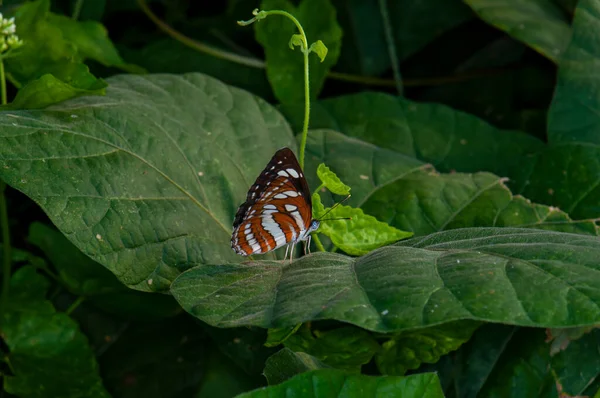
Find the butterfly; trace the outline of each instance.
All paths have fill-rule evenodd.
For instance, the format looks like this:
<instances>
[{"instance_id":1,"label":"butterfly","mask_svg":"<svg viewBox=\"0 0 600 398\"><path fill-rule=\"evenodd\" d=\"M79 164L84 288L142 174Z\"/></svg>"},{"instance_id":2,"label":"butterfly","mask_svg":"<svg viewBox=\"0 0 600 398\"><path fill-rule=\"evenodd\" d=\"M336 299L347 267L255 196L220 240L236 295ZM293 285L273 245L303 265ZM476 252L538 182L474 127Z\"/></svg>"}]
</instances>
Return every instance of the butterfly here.
<instances>
[{"instance_id":1,"label":"butterfly","mask_svg":"<svg viewBox=\"0 0 600 398\"><path fill-rule=\"evenodd\" d=\"M238 209L234 220L231 247L238 254L245 256L266 253L291 243L292 252L295 244L301 241L307 241L307 248L310 244L310 234L318 229L321 221L313 219L310 191L302 170L294 154L291 149L284 147L276 152L265 168L260 174L248 192L246 200ZM287 258L287 250L284 258Z\"/></svg>"}]
</instances>

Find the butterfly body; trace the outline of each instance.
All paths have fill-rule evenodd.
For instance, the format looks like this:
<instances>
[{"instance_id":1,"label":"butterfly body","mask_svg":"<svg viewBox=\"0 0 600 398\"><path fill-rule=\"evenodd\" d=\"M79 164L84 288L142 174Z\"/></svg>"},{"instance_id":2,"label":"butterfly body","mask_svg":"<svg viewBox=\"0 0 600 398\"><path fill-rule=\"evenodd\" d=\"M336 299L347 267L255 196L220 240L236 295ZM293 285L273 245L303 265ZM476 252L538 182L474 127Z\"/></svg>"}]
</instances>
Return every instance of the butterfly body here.
<instances>
[{"instance_id":1,"label":"butterfly body","mask_svg":"<svg viewBox=\"0 0 600 398\"><path fill-rule=\"evenodd\" d=\"M310 240L310 234L319 227L319 220L312 220L312 206L309 188L302 171L294 154L289 148L283 148L277 151L248 192L246 200L239 208L234 219L231 246L236 253L244 256L265 253L289 244Z\"/></svg>"}]
</instances>

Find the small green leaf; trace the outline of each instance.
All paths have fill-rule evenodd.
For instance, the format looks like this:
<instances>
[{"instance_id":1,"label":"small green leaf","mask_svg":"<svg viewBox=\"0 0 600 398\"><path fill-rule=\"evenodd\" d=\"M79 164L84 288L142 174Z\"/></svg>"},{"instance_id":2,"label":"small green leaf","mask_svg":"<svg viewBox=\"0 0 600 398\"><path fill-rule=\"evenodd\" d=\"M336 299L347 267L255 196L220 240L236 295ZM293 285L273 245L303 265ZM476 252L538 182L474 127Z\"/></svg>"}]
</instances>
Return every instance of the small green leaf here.
<instances>
[{"instance_id":1,"label":"small green leaf","mask_svg":"<svg viewBox=\"0 0 600 398\"><path fill-rule=\"evenodd\" d=\"M405 377L391 376L371 376L350 374L336 369L319 369L300 374L278 385L259 389L240 395L236 398L278 398L302 396L309 396L333 398L393 397L412 398L443 398L444 395L436 373L423 373Z\"/></svg>"},{"instance_id":2,"label":"small green leaf","mask_svg":"<svg viewBox=\"0 0 600 398\"><path fill-rule=\"evenodd\" d=\"M334 245L350 255L362 255L380 247L412 236L414 233L399 230L384 223L371 216L364 213L362 209L343 205L339 205L327 214L327 218L351 218L348 220L322 221L318 232L329 237ZM330 209L325 209L317 192L312 195L313 213L313 217L317 219Z\"/></svg>"},{"instance_id":3,"label":"small green leaf","mask_svg":"<svg viewBox=\"0 0 600 398\"><path fill-rule=\"evenodd\" d=\"M303 45L302 36L299 34L293 34L289 42L289 45L290 49L295 50L293 49L297 46L301 48L301 50Z\"/></svg>"},{"instance_id":4,"label":"small green leaf","mask_svg":"<svg viewBox=\"0 0 600 398\"><path fill-rule=\"evenodd\" d=\"M58 103L77 96L84 95L104 95L107 84L102 79L94 80L94 86L87 89L79 88L71 84L66 83L51 74L46 74L37 79L31 81L19 90L14 100L9 105L2 107L5 109L41 109L53 104Z\"/></svg>"},{"instance_id":5,"label":"small green leaf","mask_svg":"<svg viewBox=\"0 0 600 398\"><path fill-rule=\"evenodd\" d=\"M268 329L267 340L264 346L270 347L274 347L279 345L286 341L289 337L293 335L302 325L301 323L294 326L287 327L281 328L274 328Z\"/></svg>"},{"instance_id":6,"label":"small green leaf","mask_svg":"<svg viewBox=\"0 0 600 398\"><path fill-rule=\"evenodd\" d=\"M9 304L0 321L2 337L9 349L6 360L12 372L12 376L4 375L4 388L8 393L27 398L48 397L110 397L102 384L97 363L86 337L80 330L76 322L65 314L56 312L51 303L44 298L49 285L46 279L37 273L33 267L27 266L18 270L11 279L11 296Z\"/></svg>"},{"instance_id":7,"label":"small green leaf","mask_svg":"<svg viewBox=\"0 0 600 398\"><path fill-rule=\"evenodd\" d=\"M315 52L318 56L322 63L324 61L328 52L328 48L325 45L321 40L317 40L316 42L312 43L309 49L309 52Z\"/></svg>"},{"instance_id":8,"label":"small green leaf","mask_svg":"<svg viewBox=\"0 0 600 398\"><path fill-rule=\"evenodd\" d=\"M332 171L323 163L320 163L317 169L317 174L322 183L333 193L339 195L350 195L350 187L342 182L336 174Z\"/></svg>"},{"instance_id":9,"label":"small green leaf","mask_svg":"<svg viewBox=\"0 0 600 398\"><path fill-rule=\"evenodd\" d=\"M283 344L288 348L297 352L305 352L317 358L327 365L337 368L359 373L362 365L368 363L376 353L380 351L380 347L376 340L366 331L357 327L349 326L326 331L312 330L306 323L305 326L297 333L289 337Z\"/></svg>"},{"instance_id":10,"label":"small green leaf","mask_svg":"<svg viewBox=\"0 0 600 398\"><path fill-rule=\"evenodd\" d=\"M267 359L263 373L267 380L269 385L273 385L281 383L289 379L298 374L313 370L330 367L316 358L303 352L295 352L287 348L284 348Z\"/></svg>"},{"instance_id":11,"label":"small green leaf","mask_svg":"<svg viewBox=\"0 0 600 398\"><path fill-rule=\"evenodd\" d=\"M475 330L482 323L471 321L460 321L424 329L405 332L398 335L383 343L381 352L376 355L375 360L381 373L389 375L403 375L408 369L416 369L423 363L436 363L441 356L457 349L463 344L468 341Z\"/></svg>"}]
</instances>

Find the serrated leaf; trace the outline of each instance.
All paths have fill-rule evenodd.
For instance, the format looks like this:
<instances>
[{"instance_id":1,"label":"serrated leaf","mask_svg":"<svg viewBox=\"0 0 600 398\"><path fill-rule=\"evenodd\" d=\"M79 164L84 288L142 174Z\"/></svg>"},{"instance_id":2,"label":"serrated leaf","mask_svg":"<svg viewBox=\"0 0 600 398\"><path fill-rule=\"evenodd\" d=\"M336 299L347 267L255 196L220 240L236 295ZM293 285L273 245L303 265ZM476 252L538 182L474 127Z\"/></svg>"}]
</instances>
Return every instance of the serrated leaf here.
<instances>
[{"instance_id":1,"label":"serrated leaf","mask_svg":"<svg viewBox=\"0 0 600 398\"><path fill-rule=\"evenodd\" d=\"M377 248L412 236L414 233L399 230L385 223L378 220L374 217L364 213L362 209L343 205L338 205L332 210L324 207L318 193L312 194L313 218L318 219L328 211L327 218L350 218L350 220L326 220L322 221L318 232L323 234L329 237L334 245L350 255L364 255Z\"/></svg>"},{"instance_id":2,"label":"serrated leaf","mask_svg":"<svg viewBox=\"0 0 600 398\"><path fill-rule=\"evenodd\" d=\"M352 375L336 369L319 369L300 374L278 385L252 391L238 396L238 398L269 398L288 397L299 393L304 393L320 397L336 397L355 398L384 396L392 392L405 398L444 398L437 375L430 373L426 373L405 377Z\"/></svg>"},{"instance_id":3,"label":"serrated leaf","mask_svg":"<svg viewBox=\"0 0 600 398\"><path fill-rule=\"evenodd\" d=\"M272 15L254 24L256 38L265 50L267 65L267 76L277 99L282 103L304 103L304 68L303 53L299 51L290 52L289 43L289 38L296 34L297 29L293 22L287 18L277 15ZM297 18L302 25L308 40L322 40L329 49L329 53L324 62L320 62L316 57L309 57L310 79L310 98L316 98L322 89L328 71L336 64L341 48L342 31L336 21L336 11L329 0L302 0L297 8L288 0L262 0L261 5L261 10L281 10L289 12Z\"/></svg>"},{"instance_id":4,"label":"serrated leaf","mask_svg":"<svg viewBox=\"0 0 600 398\"><path fill-rule=\"evenodd\" d=\"M309 50L311 52L315 52L318 56L320 59L323 63L328 53L328 49L325 45L321 40L317 40L317 41L311 44Z\"/></svg>"},{"instance_id":5,"label":"serrated leaf","mask_svg":"<svg viewBox=\"0 0 600 398\"><path fill-rule=\"evenodd\" d=\"M130 319L140 318L147 320L173 316L182 311L176 302L170 296L133 291L122 284L117 279L111 272L86 256L80 251L59 232L41 223L35 222L30 225L28 241L42 250L56 269L61 281L72 294L83 296L103 310L113 314L117 314Z\"/></svg>"},{"instance_id":6,"label":"serrated leaf","mask_svg":"<svg viewBox=\"0 0 600 398\"><path fill-rule=\"evenodd\" d=\"M236 208L243 202L248 188L276 149L286 146L295 148L293 136L282 116L266 103L244 91L227 86L218 81L200 74L185 75L121 76L110 78L107 96L73 99L44 111L0 111L0 177L10 185L26 194L39 204L62 233L80 250L112 271L124 285L141 290L165 290L178 273L192 265L204 263L216 264L242 261L230 248L231 227Z\"/></svg>"},{"instance_id":7,"label":"serrated leaf","mask_svg":"<svg viewBox=\"0 0 600 398\"><path fill-rule=\"evenodd\" d=\"M314 357L302 352L295 352L287 348L284 348L267 359L263 373L267 380L269 385L273 385L281 383L299 374L309 371L329 367Z\"/></svg>"},{"instance_id":8,"label":"serrated leaf","mask_svg":"<svg viewBox=\"0 0 600 398\"><path fill-rule=\"evenodd\" d=\"M51 303L44 298L49 285L45 278L38 274L32 266L26 266L18 270L11 279L11 295L9 303L3 314L1 322L1 335L9 350L6 360L13 375L4 375L4 391L23 397L46 397L50 396L73 397L109 397L108 392L104 389L95 358L86 338L73 320L63 313L57 313Z\"/></svg>"},{"instance_id":9,"label":"serrated leaf","mask_svg":"<svg viewBox=\"0 0 600 398\"><path fill-rule=\"evenodd\" d=\"M598 261L600 242L597 237L528 229L502 228L468 228L433 234L427 237L415 238L376 250L363 257L354 258L332 253L314 253L288 264L270 261L197 267L183 273L171 284L171 292L187 312L212 325L223 327L254 325L266 328L291 326L311 320L334 319L374 331L391 332L465 319L540 327L563 327L593 325L600 321L600 277ZM539 285L530 281L544 281Z\"/></svg>"},{"instance_id":10,"label":"serrated leaf","mask_svg":"<svg viewBox=\"0 0 600 398\"><path fill-rule=\"evenodd\" d=\"M267 341L265 343L265 347L275 347L283 343L299 329L303 325L299 324L298 325L282 328L274 328L268 329L267 337Z\"/></svg>"},{"instance_id":11,"label":"serrated leaf","mask_svg":"<svg viewBox=\"0 0 600 398\"><path fill-rule=\"evenodd\" d=\"M570 41L572 33L568 16L558 5L551 1L541 0L529 0L525 1L515 0L505 0L501 2L490 0L465 0L466 4L470 6L484 21L504 31L516 39L521 41L548 58L558 63L562 54L566 49Z\"/></svg>"},{"instance_id":12,"label":"serrated leaf","mask_svg":"<svg viewBox=\"0 0 600 398\"><path fill-rule=\"evenodd\" d=\"M463 344L469 340L476 328L480 326L480 322L466 322L462 321L436 326L424 329L404 332L384 342L381 351L376 355L375 360L380 372L387 375L403 375L407 370L416 369L423 363L436 363L441 356L456 350Z\"/></svg>"},{"instance_id":13,"label":"serrated leaf","mask_svg":"<svg viewBox=\"0 0 600 398\"><path fill-rule=\"evenodd\" d=\"M337 328L330 330L321 331L317 329L312 329L306 324L296 333L288 338L284 343L285 347L297 352L304 352L315 357L324 363L332 367L358 373L360 373L362 365L370 362L373 357L381 348L377 342L367 331L354 327L349 326Z\"/></svg>"},{"instance_id":14,"label":"serrated leaf","mask_svg":"<svg viewBox=\"0 0 600 398\"><path fill-rule=\"evenodd\" d=\"M334 172L328 167L323 163L320 163L317 169L317 175L321 181L324 186L330 191L335 194L340 195L349 195L351 189L348 185L344 184Z\"/></svg>"}]
</instances>

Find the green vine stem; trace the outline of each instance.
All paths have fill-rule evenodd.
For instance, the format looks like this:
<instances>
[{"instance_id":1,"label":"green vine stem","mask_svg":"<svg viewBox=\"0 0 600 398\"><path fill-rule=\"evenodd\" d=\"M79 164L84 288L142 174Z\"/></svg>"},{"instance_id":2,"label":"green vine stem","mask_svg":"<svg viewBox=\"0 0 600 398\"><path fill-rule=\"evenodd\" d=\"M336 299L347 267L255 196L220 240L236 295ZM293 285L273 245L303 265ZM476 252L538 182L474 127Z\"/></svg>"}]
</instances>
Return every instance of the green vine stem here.
<instances>
[{"instance_id":1,"label":"green vine stem","mask_svg":"<svg viewBox=\"0 0 600 398\"><path fill-rule=\"evenodd\" d=\"M5 308L8 303L11 274L11 245L7 205L5 193L6 189L6 182L0 180L0 217L2 242L3 246L2 275L2 293L0 299L0 312L3 313ZM4 70L4 60L0 58L0 81L1 101L2 105L7 104L7 97L6 82Z\"/></svg>"},{"instance_id":2,"label":"green vine stem","mask_svg":"<svg viewBox=\"0 0 600 398\"><path fill-rule=\"evenodd\" d=\"M73 20L77 20L79 18L83 4L84 0L76 0L76 1L73 12L72 17Z\"/></svg>"},{"instance_id":3,"label":"green vine stem","mask_svg":"<svg viewBox=\"0 0 600 398\"><path fill-rule=\"evenodd\" d=\"M161 30L175 40L195 50L215 57L221 59L242 65L259 69L266 69L266 63L262 60L252 57L244 56L219 49L193 39L176 30L162 20L150 10L145 0L137 0L138 5L147 17ZM506 69L483 69L477 71L459 74L451 76L445 76L428 78L406 79L402 82L404 87L432 86L459 82L471 79L497 75L506 72ZM327 75L330 78L342 81L370 86L396 88L396 80L375 77L365 76L329 71Z\"/></svg>"}]
</instances>

